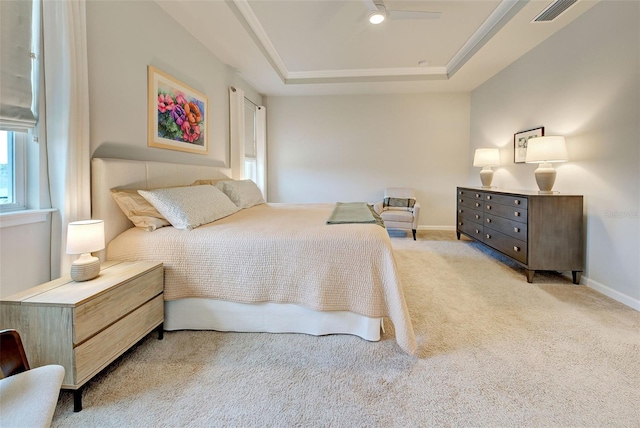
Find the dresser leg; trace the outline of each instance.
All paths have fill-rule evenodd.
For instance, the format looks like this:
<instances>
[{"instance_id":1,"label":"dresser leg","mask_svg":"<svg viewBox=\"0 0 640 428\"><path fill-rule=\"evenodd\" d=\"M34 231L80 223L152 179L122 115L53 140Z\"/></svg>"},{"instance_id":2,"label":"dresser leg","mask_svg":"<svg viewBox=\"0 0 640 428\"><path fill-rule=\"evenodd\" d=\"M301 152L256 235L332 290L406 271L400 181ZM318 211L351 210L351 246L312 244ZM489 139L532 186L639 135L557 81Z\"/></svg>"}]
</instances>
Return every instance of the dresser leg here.
<instances>
[{"instance_id":1,"label":"dresser leg","mask_svg":"<svg viewBox=\"0 0 640 428\"><path fill-rule=\"evenodd\" d=\"M78 389L73 391L74 405L74 412L80 412L82 409L82 392L83 388Z\"/></svg>"},{"instance_id":2,"label":"dresser leg","mask_svg":"<svg viewBox=\"0 0 640 428\"><path fill-rule=\"evenodd\" d=\"M158 327L157 329L158 333L158 340L163 340L164 336L163 322Z\"/></svg>"},{"instance_id":3,"label":"dresser leg","mask_svg":"<svg viewBox=\"0 0 640 428\"><path fill-rule=\"evenodd\" d=\"M532 283L534 278L535 270L531 270L525 269L526 277L527 277L527 281L528 283Z\"/></svg>"},{"instance_id":4,"label":"dresser leg","mask_svg":"<svg viewBox=\"0 0 640 428\"><path fill-rule=\"evenodd\" d=\"M456 231L457 239L458 240L460 240L461 233L458 231Z\"/></svg>"},{"instance_id":5,"label":"dresser leg","mask_svg":"<svg viewBox=\"0 0 640 428\"><path fill-rule=\"evenodd\" d=\"M582 272L580 271L572 271L573 281L574 284L580 284L581 276Z\"/></svg>"}]
</instances>

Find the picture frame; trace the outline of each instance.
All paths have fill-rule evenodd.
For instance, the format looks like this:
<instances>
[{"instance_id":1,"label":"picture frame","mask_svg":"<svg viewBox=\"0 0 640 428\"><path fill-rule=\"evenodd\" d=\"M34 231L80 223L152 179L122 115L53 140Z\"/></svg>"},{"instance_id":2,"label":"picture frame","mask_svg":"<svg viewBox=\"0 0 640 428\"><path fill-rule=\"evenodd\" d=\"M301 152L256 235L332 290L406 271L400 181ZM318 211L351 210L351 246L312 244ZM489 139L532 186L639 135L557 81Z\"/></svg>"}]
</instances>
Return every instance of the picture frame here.
<instances>
[{"instance_id":1,"label":"picture frame","mask_svg":"<svg viewBox=\"0 0 640 428\"><path fill-rule=\"evenodd\" d=\"M149 64L148 69L148 146L199 154L208 154L209 148L208 140L209 132L208 110L209 105L207 96L154 67Z\"/></svg>"},{"instance_id":2,"label":"picture frame","mask_svg":"<svg viewBox=\"0 0 640 428\"><path fill-rule=\"evenodd\" d=\"M539 127L523 131L521 131L514 134L514 163L525 163L528 140L531 138L544 136L544 127Z\"/></svg>"}]
</instances>

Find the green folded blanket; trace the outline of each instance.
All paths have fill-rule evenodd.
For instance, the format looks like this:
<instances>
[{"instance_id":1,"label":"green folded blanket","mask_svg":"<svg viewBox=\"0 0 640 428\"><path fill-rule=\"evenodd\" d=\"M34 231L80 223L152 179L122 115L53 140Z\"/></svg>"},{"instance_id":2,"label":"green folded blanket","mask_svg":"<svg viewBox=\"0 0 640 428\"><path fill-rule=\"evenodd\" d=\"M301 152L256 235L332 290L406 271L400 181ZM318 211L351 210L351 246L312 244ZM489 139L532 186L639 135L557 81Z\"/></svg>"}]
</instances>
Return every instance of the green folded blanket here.
<instances>
[{"instance_id":1,"label":"green folded blanket","mask_svg":"<svg viewBox=\"0 0 640 428\"><path fill-rule=\"evenodd\" d=\"M341 202L337 202L335 207L326 224L368 223L377 224L384 228L384 222L376 212L371 205L363 202L351 202L345 203Z\"/></svg>"}]
</instances>

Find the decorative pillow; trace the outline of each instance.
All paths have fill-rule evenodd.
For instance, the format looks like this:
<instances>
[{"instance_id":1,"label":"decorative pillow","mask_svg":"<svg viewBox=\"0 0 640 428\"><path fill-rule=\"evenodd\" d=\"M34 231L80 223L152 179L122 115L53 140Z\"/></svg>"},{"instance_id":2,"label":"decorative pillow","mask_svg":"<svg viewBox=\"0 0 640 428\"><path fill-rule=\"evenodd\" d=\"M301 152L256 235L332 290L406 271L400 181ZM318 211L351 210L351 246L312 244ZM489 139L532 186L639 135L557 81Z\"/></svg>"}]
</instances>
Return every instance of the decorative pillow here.
<instances>
[{"instance_id":1,"label":"decorative pillow","mask_svg":"<svg viewBox=\"0 0 640 428\"><path fill-rule=\"evenodd\" d=\"M414 198L400 198L386 197L384 199L383 206L386 207L405 208L410 211L414 206L416 201Z\"/></svg>"},{"instance_id":2,"label":"decorative pillow","mask_svg":"<svg viewBox=\"0 0 640 428\"><path fill-rule=\"evenodd\" d=\"M228 178L222 178L220 179L201 179L194 181L191 185L191 186L202 185L215 185L219 182L224 181L230 181L234 179Z\"/></svg>"},{"instance_id":3,"label":"decorative pillow","mask_svg":"<svg viewBox=\"0 0 640 428\"><path fill-rule=\"evenodd\" d=\"M237 212L239 208L223 193L215 187L210 185L193 186L159 189L146 191L142 190L137 191L158 210L176 229L183 229L190 230L204 224L209 223Z\"/></svg>"},{"instance_id":4,"label":"decorative pillow","mask_svg":"<svg viewBox=\"0 0 640 428\"><path fill-rule=\"evenodd\" d=\"M146 231L153 231L158 228L171 225L150 203L139 194L137 190L117 189L111 189L111 195L119 207L135 226Z\"/></svg>"},{"instance_id":5,"label":"decorative pillow","mask_svg":"<svg viewBox=\"0 0 640 428\"><path fill-rule=\"evenodd\" d=\"M242 209L265 203L264 199L260 190L252 180L243 180L219 181L215 186L224 192L235 205Z\"/></svg>"}]
</instances>

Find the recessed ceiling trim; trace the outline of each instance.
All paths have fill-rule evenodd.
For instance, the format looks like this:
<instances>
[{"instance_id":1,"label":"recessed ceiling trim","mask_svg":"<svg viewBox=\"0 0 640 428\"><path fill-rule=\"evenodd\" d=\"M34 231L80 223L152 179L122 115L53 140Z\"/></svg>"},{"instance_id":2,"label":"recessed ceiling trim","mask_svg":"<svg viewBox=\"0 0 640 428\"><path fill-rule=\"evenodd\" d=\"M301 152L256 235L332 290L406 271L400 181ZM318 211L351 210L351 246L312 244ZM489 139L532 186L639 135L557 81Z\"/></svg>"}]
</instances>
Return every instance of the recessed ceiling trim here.
<instances>
[{"instance_id":1,"label":"recessed ceiling trim","mask_svg":"<svg viewBox=\"0 0 640 428\"><path fill-rule=\"evenodd\" d=\"M288 69L265 31L247 0L232 0L236 7L255 36L257 38L269 60L283 80L286 80L288 73Z\"/></svg>"},{"instance_id":2,"label":"recessed ceiling trim","mask_svg":"<svg viewBox=\"0 0 640 428\"><path fill-rule=\"evenodd\" d=\"M530 1L528 0L503 0L494 10L491 14L461 48L452 58L446 66L449 78L464 65L483 45L518 12Z\"/></svg>"},{"instance_id":3,"label":"recessed ceiling trim","mask_svg":"<svg viewBox=\"0 0 640 428\"><path fill-rule=\"evenodd\" d=\"M323 70L299 72L289 72L285 83L292 84L305 83L354 82L391 81L396 80L400 81L407 80L424 80L447 79L447 69L444 67L408 67L406 68L368 69Z\"/></svg>"}]
</instances>

